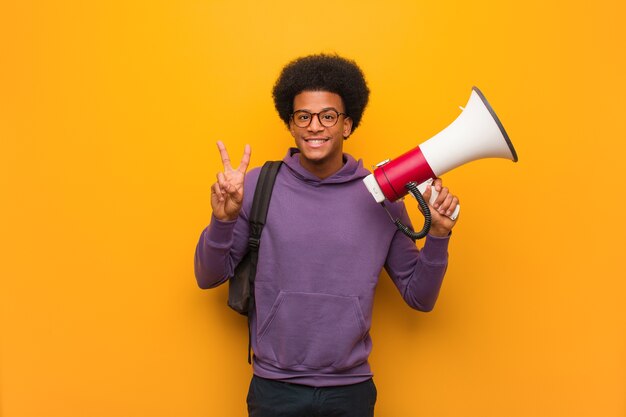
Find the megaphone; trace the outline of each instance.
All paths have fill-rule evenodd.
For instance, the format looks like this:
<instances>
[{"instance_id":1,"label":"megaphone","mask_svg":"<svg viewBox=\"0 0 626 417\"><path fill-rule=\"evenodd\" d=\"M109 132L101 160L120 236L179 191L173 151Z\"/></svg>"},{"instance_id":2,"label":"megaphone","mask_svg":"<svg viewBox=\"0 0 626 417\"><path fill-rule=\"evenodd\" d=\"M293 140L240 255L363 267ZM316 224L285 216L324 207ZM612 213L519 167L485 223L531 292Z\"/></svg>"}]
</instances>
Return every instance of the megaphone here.
<instances>
[{"instance_id":1,"label":"megaphone","mask_svg":"<svg viewBox=\"0 0 626 417\"><path fill-rule=\"evenodd\" d=\"M376 201L384 205L385 200L393 202L410 193L419 201L422 193L433 179L459 166L472 161L485 158L505 158L517 163L518 157L513 145L501 122L481 91L477 87L473 87L470 98L459 116L446 128L417 147L391 160L386 160L378 164L372 173L362 180ZM429 231L425 230L417 234L404 226L412 235L403 230L400 222L396 221L398 228L414 239L424 237ZM420 206L426 217L425 229L430 228L430 216L427 205L420 201ZM437 196L433 186L430 202L434 202ZM458 205L456 211L450 217L455 220L460 208Z\"/></svg>"}]
</instances>

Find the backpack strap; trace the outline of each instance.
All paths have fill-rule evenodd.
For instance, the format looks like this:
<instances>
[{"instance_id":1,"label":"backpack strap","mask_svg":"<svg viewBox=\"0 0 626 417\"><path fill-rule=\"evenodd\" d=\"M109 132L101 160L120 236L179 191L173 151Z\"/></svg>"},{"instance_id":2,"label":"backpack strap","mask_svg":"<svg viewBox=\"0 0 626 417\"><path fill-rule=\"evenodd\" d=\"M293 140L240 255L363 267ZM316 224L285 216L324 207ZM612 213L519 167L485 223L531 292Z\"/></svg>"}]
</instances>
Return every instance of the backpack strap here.
<instances>
[{"instance_id":1,"label":"backpack strap","mask_svg":"<svg viewBox=\"0 0 626 417\"><path fill-rule=\"evenodd\" d=\"M282 161L267 161L262 168L256 187L249 220L250 226L250 231L249 246L251 250L258 250L260 242L260 238L266 219L272 192L276 177Z\"/></svg>"},{"instance_id":2,"label":"backpack strap","mask_svg":"<svg viewBox=\"0 0 626 417\"><path fill-rule=\"evenodd\" d=\"M267 161L263 166L256 186L249 220L250 228L250 236L248 242L251 264L251 271L249 275L250 287L250 294L248 310L248 330L249 334L248 355L248 363L251 363L251 313L255 307L254 284L258 259L258 254L260 243L261 234L266 220L272 192L276 177L283 161Z\"/></svg>"}]
</instances>

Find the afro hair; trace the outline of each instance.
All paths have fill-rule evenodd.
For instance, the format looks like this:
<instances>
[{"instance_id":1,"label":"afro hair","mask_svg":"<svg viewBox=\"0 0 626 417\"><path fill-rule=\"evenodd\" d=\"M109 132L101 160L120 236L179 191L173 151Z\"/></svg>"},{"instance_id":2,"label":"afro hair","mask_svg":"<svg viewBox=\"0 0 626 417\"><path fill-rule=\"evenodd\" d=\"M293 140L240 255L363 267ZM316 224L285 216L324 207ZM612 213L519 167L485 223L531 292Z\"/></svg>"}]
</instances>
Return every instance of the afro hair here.
<instances>
[{"instance_id":1,"label":"afro hair","mask_svg":"<svg viewBox=\"0 0 626 417\"><path fill-rule=\"evenodd\" d=\"M369 89L363 74L361 70L354 61L336 55L318 54L298 58L287 64L283 69L273 88L273 96L275 107L284 123L288 126L293 109L293 101L295 96L304 91L325 91L337 94L342 98L346 114L353 120L352 132L358 127L369 98Z\"/></svg>"}]
</instances>

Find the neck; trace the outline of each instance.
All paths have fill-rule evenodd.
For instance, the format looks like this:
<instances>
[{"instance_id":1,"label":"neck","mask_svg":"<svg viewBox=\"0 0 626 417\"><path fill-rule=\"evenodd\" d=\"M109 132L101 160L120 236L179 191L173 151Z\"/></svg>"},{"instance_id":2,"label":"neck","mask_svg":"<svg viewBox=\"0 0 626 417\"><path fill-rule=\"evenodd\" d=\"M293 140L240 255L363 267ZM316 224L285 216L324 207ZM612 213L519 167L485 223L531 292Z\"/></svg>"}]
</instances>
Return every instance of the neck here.
<instances>
[{"instance_id":1,"label":"neck","mask_svg":"<svg viewBox=\"0 0 626 417\"><path fill-rule=\"evenodd\" d=\"M307 170L322 180L331 176L340 170L343 166L345 162L342 155L340 158L335 159L331 161L321 161L317 163L307 160L300 158L300 165Z\"/></svg>"}]
</instances>

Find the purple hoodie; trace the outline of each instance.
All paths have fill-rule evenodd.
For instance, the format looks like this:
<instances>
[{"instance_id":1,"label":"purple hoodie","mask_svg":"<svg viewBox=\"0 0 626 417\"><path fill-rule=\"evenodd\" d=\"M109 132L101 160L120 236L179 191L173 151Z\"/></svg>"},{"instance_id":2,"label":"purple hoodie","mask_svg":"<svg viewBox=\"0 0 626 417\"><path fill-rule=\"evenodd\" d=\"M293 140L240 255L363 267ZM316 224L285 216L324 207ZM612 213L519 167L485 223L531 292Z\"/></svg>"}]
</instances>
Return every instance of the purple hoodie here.
<instances>
[{"instance_id":1,"label":"purple hoodie","mask_svg":"<svg viewBox=\"0 0 626 417\"><path fill-rule=\"evenodd\" d=\"M385 210L375 201L361 180L370 173L362 167L362 162L344 154L345 165L336 173L322 181L301 166L297 149L291 149L287 155L277 177L261 241L255 285L256 311L251 316L252 330L251 338L254 355L254 373L261 377L314 386L346 385L364 381L372 376L368 360L372 345L369 333L375 288L382 268L386 269L405 301L416 310L430 311L435 304L447 265L447 248L449 238L427 237L421 252L409 238L398 232ZM253 194L260 171L257 167L248 173L245 180L243 208L238 219L230 222L222 222L213 217L209 226L202 233L195 252L195 275L200 288L212 288L226 281L247 250L248 220ZM395 217L400 217L405 224L410 224L403 202L386 205Z\"/></svg>"}]
</instances>

